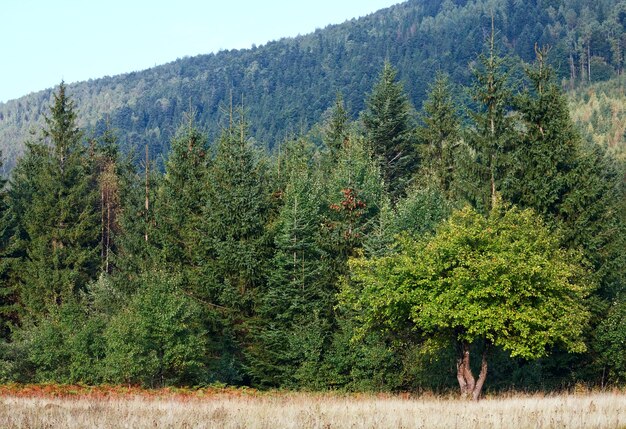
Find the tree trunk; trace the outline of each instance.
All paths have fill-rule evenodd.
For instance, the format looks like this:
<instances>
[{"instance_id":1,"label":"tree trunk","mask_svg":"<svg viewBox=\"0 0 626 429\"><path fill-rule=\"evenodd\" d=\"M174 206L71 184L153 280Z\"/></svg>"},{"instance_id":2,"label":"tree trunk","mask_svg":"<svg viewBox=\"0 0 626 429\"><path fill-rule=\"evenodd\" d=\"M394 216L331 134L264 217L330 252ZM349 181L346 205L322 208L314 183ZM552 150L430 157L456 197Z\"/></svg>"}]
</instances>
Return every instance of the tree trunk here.
<instances>
[{"instance_id":1,"label":"tree trunk","mask_svg":"<svg viewBox=\"0 0 626 429\"><path fill-rule=\"evenodd\" d=\"M480 398L484 384L486 379L488 366L487 363L487 350L486 345L482 355L481 369L478 380L476 384L472 393L472 397L474 401L478 401Z\"/></svg>"},{"instance_id":2,"label":"tree trunk","mask_svg":"<svg viewBox=\"0 0 626 429\"><path fill-rule=\"evenodd\" d=\"M587 78L589 79L589 83L591 83L591 39L589 39L589 41L587 43Z\"/></svg>"},{"instance_id":3,"label":"tree trunk","mask_svg":"<svg viewBox=\"0 0 626 429\"><path fill-rule=\"evenodd\" d=\"M459 355L457 359L457 379L459 383L461 397L464 399L472 398L472 400L477 401L480 399L482 391L487 375L487 371L488 367L487 362L487 347L486 345L482 355L481 369L478 380L474 378L470 365L470 344L465 341L461 343L459 350Z\"/></svg>"},{"instance_id":4,"label":"tree trunk","mask_svg":"<svg viewBox=\"0 0 626 429\"><path fill-rule=\"evenodd\" d=\"M460 354L457 360L457 378L459 382L462 398L468 398L475 388L475 379L472 373L470 365L470 346L468 342L464 341L461 345L460 350Z\"/></svg>"},{"instance_id":5,"label":"tree trunk","mask_svg":"<svg viewBox=\"0 0 626 429\"><path fill-rule=\"evenodd\" d=\"M576 70L573 56L570 52L569 62L570 60L570 89L574 89L575 85L576 75Z\"/></svg>"}]
</instances>

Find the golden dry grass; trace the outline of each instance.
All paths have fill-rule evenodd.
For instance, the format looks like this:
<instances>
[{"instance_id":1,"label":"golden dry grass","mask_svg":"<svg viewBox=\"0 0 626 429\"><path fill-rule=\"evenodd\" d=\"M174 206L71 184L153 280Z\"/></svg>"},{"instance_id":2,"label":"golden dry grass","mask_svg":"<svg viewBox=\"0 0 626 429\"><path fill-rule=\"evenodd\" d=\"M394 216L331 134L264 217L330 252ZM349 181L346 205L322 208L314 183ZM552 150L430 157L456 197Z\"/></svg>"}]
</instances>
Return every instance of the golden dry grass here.
<instances>
[{"instance_id":1,"label":"golden dry grass","mask_svg":"<svg viewBox=\"0 0 626 429\"><path fill-rule=\"evenodd\" d=\"M0 396L0 428L327 428L577 428L626 428L626 393L597 393L581 395L535 396L516 396L505 398L491 398L474 403L444 398L406 398L394 396L348 396L315 394L213 395L203 398L153 398L145 396L60 398Z\"/></svg>"}]
</instances>

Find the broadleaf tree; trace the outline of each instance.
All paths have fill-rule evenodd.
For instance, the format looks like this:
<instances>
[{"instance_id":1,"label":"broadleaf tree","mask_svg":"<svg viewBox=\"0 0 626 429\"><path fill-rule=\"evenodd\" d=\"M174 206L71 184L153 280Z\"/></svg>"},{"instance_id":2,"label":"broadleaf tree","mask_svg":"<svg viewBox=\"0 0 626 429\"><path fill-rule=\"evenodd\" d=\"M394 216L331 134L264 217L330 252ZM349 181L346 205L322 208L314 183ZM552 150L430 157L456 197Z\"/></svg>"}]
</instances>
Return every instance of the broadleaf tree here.
<instances>
[{"instance_id":1,"label":"broadleaf tree","mask_svg":"<svg viewBox=\"0 0 626 429\"><path fill-rule=\"evenodd\" d=\"M375 328L391 331L413 326L422 339L453 341L457 346L457 377L462 396L478 400L487 376L489 347L500 347L515 357L534 359L547 355L553 347L558 345L572 352L584 352L586 348L581 336L590 319L585 300L595 285L581 266L579 253L561 250L558 234L551 232L533 211L516 209L497 200L487 217L468 207L454 212L448 221L443 223L432 238L420 241L405 237L398 241L399 253L371 259L359 258L350 260L351 275L342 292L342 303L356 312L364 330ZM480 375L476 380L470 365L470 351L472 345L483 346Z\"/></svg>"}]
</instances>

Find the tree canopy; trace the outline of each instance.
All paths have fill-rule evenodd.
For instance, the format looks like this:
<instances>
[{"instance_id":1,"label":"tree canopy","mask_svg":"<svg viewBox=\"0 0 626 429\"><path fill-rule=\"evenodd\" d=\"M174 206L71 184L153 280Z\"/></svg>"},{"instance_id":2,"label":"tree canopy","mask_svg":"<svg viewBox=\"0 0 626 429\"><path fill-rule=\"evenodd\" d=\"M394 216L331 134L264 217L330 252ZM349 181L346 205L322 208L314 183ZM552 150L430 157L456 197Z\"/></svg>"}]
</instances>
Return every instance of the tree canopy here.
<instances>
[{"instance_id":1,"label":"tree canopy","mask_svg":"<svg viewBox=\"0 0 626 429\"><path fill-rule=\"evenodd\" d=\"M573 352L585 352L582 333L590 320L585 300L595 286L582 268L580 255L560 249L559 237L548 229L539 216L530 210L520 210L498 202L485 217L468 207L453 213L436 231L433 237L416 241L406 236L398 239L398 253L377 258L350 260L351 276L342 293L344 304L358 311L364 329L379 326L395 331L408 323L413 324L418 335L424 338L433 337L450 339L464 345L462 352L469 355L469 345L479 342L500 347L515 357L534 359L544 356L555 346L560 345ZM468 391L476 397L481 393L471 386Z\"/></svg>"}]
</instances>

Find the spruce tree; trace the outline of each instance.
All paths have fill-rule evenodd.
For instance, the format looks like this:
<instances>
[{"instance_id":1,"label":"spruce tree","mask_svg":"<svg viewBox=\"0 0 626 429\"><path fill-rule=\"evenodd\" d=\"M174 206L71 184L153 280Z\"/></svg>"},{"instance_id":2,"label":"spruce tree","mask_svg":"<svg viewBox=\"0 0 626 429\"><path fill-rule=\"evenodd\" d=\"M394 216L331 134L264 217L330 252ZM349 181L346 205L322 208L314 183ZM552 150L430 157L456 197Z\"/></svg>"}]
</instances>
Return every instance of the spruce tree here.
<instances>
[{"instance_id":1,"label":"spruce tree","mask_svg":"<svg viewBox=\"0 0 626 429\"><path fill-rule=\"evenodd\" d=\"M158 226L156 220L155 208L159 200L159 193L162 176L156 167L156 163L150 157L150 148L146 146L145 154L139 162L131 158L127 159L119 166L119 194L121 210L117 219L120 231L116 241L117 250L113 256L114 274L118 279L116 283L128 292L134 292L136 288L141 286L136 275L150 271L161 262L161 252L158 241ZM134 164L139 164L138 169Z\"/></svg>"},{"instance_id":2,"label":"spruce tree","mask_svg":"<svg viewBox=\"0 0 626 429\"><path fill-rule=\"evenodd\" d=\"M467 136L467 143L473 155L464 159L462 165L464 179L461 186L465 191L465 197L482 212L488 212L493 205L498 192L503 192L510 164L510 154L516 138L514 123L508 115L512 102L509 77L505 69L505 60L497 53L495 45L495 30L492 29L487 54L480 54L478 67L473 70L475 81L470 93L477 108L469 113L473 124Z\"/></svg>"},{"instance_id":3,"label":"spruce tree","mask_svg":"<svg viewBox=\"0 0 626 429\"><path fill-rule=\"evenodd\" d=\"M200 299L206 298L204 288L204 279L201 268L207 256L202 251L202 235L201 226L207 199L206 189L209 160L208 145L205 137L194 127L190 117L188 124L182 125L171 144L171 149L159 193L159 199L155 202L158 230L157 244L162 248L161 255L164 262L174 270L181 272L185 289L190 295Z\"/></svg>"},{"instance_id":4,"label":"spruce tree","mask_svg":"<svg viewBox=\"0 0 626 429\"><path fill-rule=\"evenodd\" d=\"M340 280L347 274L349 258L362 253L376 231L381 210L389 206L388 197L385 191L380 166L372 154L368 144L363 138L350 134L338 155L336 163L323 173L325 177L320 238L320 245L323 267L321 271L319 281L326 285L326 290L331 301L326 303L327 312L320 311L318 317L310 317L306 329L312 334L307 336L303 334L302 348L306 345L308 352L300 371L300 383L313 388L321 388L320 383L336 383L340 371L334 368L335 359L339 356L344 356L345 344L341 341L352 334L346 331L354 327L346 318L346 314L337 314L336 307ZM363 354L376 354L381 344L375 341L362 347L351 348L344 362L346 371L358 370L365 367L370 370L373 363L370 359L363 360Z\"/></svg>"},{"instance_id":5,"label":"spruce tree","mask_svg":"<svg viewBox=\"0 0 626 429\"><path fill-rule=\"evenodd\" d=\"M367 107L362 117L367 139L380 163L381 169L387 190L396 199L402 196L412 176L417 160L413 145L411 117L412 108L401 83L397 81L397 71L386 61L378 81L366 101Z\"/></svg>"},{"instance_id":6,"label":"spruce tree","mask_svg":"<svg viewBox=\"0 0 626 429\"><path fill-rule=\"evenodd\" d=\"M443 74L438 74L435 80L431 85L427 100L424 103L420 118L421 125L417 130L417 136L420 158L420 168L417 173L416 181L423 187L433 185L449 198L454 198L459 192L457 164L460 150L462 151L460 122L453 98L449 78Z\"/></svg>"},{"instance_id":7,"label":"spruce tree","mask_svg":"<svg viewBox=\"0 0 626 429\"><path fill-rule=\"evenodd\" d=\"M532 208L549 221L559 216L559 211L565 197L571 190L571 175L576 164L576 158L580 143L580 139L570 118L566 99L555 79L553 70L546 62L547 49L536 49L537 59L535 66L527 68L526 73L531 84L516 98L516 109L521 115L525 130L520 142L513 152L513 161L507 186L502 191L505 198L522 207Z\"/></svg>"},{"instance_id":8,"label":"spruce tree","mask_svg":"<svg viewBox=\"0 0 626 429\"><path fill-rule=\"evenodd\" d=\"M11 285L8 277L9 273L9 262L7 250L10 229L7 209L6 192L6 179L0 176L0 339L6 338L9 334L9 323L15 316L14 312L15 308L15 290ZM2 154L0 151L0 168L2 165Z\"/></svg>"},{"instance_id":9,"label":"spruce tree","mask_svg":"<svg viewBox=\"0 0 626 429\"><path fill-rule=\"evenodd\" d=\"M324 194L324 221L322 230L324 247L334 261L338 273L344 273L347 258L355 255L362 247L368 235L372 232L381 209L387 200L381 170L377 162L372 159L371 152L365 140L354 135L350 135L346 143L340 152L337 161L334 165L329 166L330 170L324 173L326 177Z\"/></svg>"},{"instance_id":10,"label":"spruce tree","mask_svg":"<svg viewBox=\"0 0 626 429\"><path fill-rule=\"evenodd\" d=\"M224 130L216 146L214 159L208 171L207 182L207 201L201 223L203 254L208 255L201 268L206 282L204 301L213 315L215 334L220 340L219 349L219 360L216 364L216 378L229 383L242 383L244 353L251 340L247 326L252 316L256 294L264 279L267 257L265 226L269 212L267 178L265 164L248 139L245 122L241 114L237 127L231 119L229 127Z\"/></svg>"},{"instance_id":11,"label":"spruce tree","mask_svg":"<svg viewBox=\"0 0 626 429\"><path fill-rule=\"evenodd\" d=\"M97 194L89 158L82 141L82 133L77 127L74 103L68 98L63 82L56 93L43 132L44 143L29 144L25 157L19 161L11 180L9 199L10 210L15 221L11 239L11 253L20 260L15 266L20 304L28 317L36 317L46 312L46 307L58 305L75 294L97 275L99 267L99 211L97 207Z\"/></svg>"},{"instance_id":12,"label":"spruce tree","mask_svg":"<svg viewBox=\"0 0 626 429\"><path fill-rule=\"evenodd\" d=\"M322 190L320 172L308 162L312 158L314 147L303 139L288 143L284 154L290 159L285 163L290 168L284 172L289 178L281 197L282 205L273 224L274 245L275 251L270 263L271 268L267 277L267 284L258 297L255 345L248 354L251 362L250 369L257 384L274 386L296 386L311 347L303 346L304 339L312 337L310 331L303 336L302 326L309 326L320 319L328 320L334 304L334 289L326 280L324 255L320 247L320 229L322 206ZM303 160L303 153L309 159Z\"/></svg>"},{"instance_id":13,"label":"spruce tree","mask_svg":"<svg viewBox=\"0 0 626 429\"><path fill-rule=\"evenodd\" d=\"M330 149L333 158L335 158L348 136L349 128L349 117L344 105L343 95L338 92L335 102L325 125L324 142L326 146Z\"/></svg>"}]
</instances>

